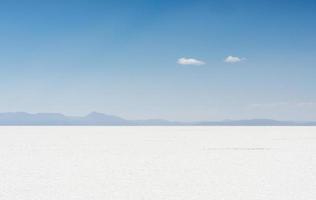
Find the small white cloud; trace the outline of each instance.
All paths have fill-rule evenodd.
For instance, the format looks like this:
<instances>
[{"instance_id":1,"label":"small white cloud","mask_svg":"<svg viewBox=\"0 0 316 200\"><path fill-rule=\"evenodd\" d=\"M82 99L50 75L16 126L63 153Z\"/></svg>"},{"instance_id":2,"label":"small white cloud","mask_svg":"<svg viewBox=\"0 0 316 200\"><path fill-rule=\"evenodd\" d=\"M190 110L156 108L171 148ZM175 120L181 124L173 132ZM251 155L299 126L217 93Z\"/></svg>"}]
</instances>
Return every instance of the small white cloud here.
<instances>
[{"instance_id":1,"label":"small white cloud","mask_svg":"<svg viewBox=\"0 0 316 200\"><path fill-rule=\"evenodd\" d=\"M177 62L178 64L183 65L204 65L205 63L206 62L193 58L189 58L181 57L183 58L179 58Z\"/></svg>"},{"instance_id":2,"label":"small white cloud","mask_svg":"<svg viewBox=\"0 0 316 200\"><path fill-rule=\"evenodd\" d=\"M301 102L297 103L298 106L303 107L316 107L316 102Z\"/></svg>"},{"instance_id":3,"label":"small white cloud","mask_svg":"<svg viewBox=\"0 0 316 200\"><path fill-rule=\"evenodd\" d=\"M236 56L227 56L224 60L224 62L234 64L232 63L236 63L246 60L245 58L240 58Z\"/></svg>"},{"instance_id":4,"label":"small white cloud","mask_svg":"<svg viewBox=\"0 0 316 200\"><path fill-rule=\"evenodd\" d=\"M291 105L291 103L285 102L277 102L273 103L266 103L252 104L248 107L252 108L256 108L255 109L259 108L263 108L265 109L270 108L274 108L287 106Z\"/></svg>"},{"instance_id":5,"label":"small white cloud","mask_svg":"<svg viewBox=\"0 0 316 200\"><path fill-rule=\"evenodd\" d=\"M256 109L259 108L267 109L268 108L286 108L290 107L294 108L300 108L304 107L309 108L315 107L316 109L316 102L277 102L273 103L269 103L257 104L252 104L248 107Z\"/></svg>"}]
</instances>

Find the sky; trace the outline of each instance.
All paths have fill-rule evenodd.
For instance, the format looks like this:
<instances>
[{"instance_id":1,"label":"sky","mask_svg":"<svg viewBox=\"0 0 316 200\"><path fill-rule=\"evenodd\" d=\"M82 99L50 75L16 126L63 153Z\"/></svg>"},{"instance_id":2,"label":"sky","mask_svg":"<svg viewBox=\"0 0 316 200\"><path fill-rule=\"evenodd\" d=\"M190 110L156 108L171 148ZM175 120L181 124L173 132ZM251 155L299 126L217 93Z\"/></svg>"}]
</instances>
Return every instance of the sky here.
<instances>
[{"instance_id":1,"label":"sky","mask_svg":"<svg viewBox=\"0 0 316 200\"><path fill-rule=\"evenodd\" d=\"M135 0L131 1L83 0L13 0L2 0L0 4L0 112L16 112L21 111L33 113L44 112L62 113L69 115L85 115L93 111L116 115L130 119L145 119L154 118L185 121L266 118L282 120L316 121L316 1L312 0L206 0Z\"/></svg>"}]
</instances>

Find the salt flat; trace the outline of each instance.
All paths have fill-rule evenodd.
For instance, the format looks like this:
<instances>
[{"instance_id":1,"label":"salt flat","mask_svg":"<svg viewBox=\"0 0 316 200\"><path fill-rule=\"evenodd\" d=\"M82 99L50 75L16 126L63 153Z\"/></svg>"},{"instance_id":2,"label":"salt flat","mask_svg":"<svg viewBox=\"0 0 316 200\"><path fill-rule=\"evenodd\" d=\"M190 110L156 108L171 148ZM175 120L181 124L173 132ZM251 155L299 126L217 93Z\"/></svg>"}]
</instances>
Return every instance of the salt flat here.
<instances>
[{"instance_id":1,"label":"salt flat","mask_svg":"<svg viewBox=\"0 0 316 200\"><path fill-rule=\"evenodd\" d=\"M316 127L0 127L0 199L11 200L117 200L209 200L213 199L236 200L316 200Z\"/></svg>"}]
</instances>

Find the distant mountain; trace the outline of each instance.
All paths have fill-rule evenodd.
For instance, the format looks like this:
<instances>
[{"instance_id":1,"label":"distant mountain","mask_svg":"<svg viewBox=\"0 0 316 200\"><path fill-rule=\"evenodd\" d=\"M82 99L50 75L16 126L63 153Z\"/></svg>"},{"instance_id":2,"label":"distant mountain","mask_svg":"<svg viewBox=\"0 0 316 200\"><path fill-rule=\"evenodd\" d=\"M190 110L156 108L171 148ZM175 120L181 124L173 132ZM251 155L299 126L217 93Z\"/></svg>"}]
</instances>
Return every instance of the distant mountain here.
<instances>
[{"instance_id":1,"label":"distant mountain","mask_svg":"<svg viewBox=\"0 0 316 200\"><path fill-rule=\"evenodd\" d=\"M93 112L87 115L82 117L78 117L66 116L62 114L54 113L44 113L32 114L21 112L14 113L0 113L0 125L130 125L130 121L111 115L107 115L100 113Z\"/></svg>"},{"instance_id":2,"label":"distant mountain","mask_svg":"<svg viewBox=\"0 0 316 200\"><path fill-rule=\"evenodd\" d=\"M223 126L315 126L316 124L316 122L304 122L286 121L282 121L267 119L251 119L247 120L229 120L213 122L207 122L209 121L203 122L198 122L194 124L196 125L203 125Z\"/></svg>"},{"instance_id":3,"label":"distant mountain","mask_svg":"<svg viewBox=\"0 0 316 200\"><path fill-rule=\"evenodd\" d=\"M32 114L21 112L17 112L15 113L0 113L0 125L67 125L71 122L71 118L57 113L44 113Z\"/></svg>"},{"instance_id":4,"label":"distant mountain","mask_svg":"<svg viewBox=\"0 0 316 200\"><path fill-rule=\"evenodd\" d=\"M103 113L92 112L92 113L80 118L76 121L73 121L81 124L79 125L131 125L130 121L124 119L116 116L103 114Z\"/></svg>"},{"instance_id":5,"label":"distant mountain","mask_svg":"<svg viewBox=\"0 0 316 200\"><path fill-rule=\"evenodd\" d=\"M0 113L0 125L10 125L14 126L31 125L37 126L41 125L45 126L54 125L60 125L69 126L73 125L92 126L113 126L117 125L126 126L316 126L316 122L305 122L285 121L281 121L266 119L233 120L217 121L207 121L187 122L183 122L171 121L160 119L136 120L129 120L125 119L115 116L111 115L107 115L102 113L93 112L85 116L81 117L66 116L62 114L56 113L41 113L33 114L22 112L17 112L13 113Z\"/></svg>"}]
</instances>

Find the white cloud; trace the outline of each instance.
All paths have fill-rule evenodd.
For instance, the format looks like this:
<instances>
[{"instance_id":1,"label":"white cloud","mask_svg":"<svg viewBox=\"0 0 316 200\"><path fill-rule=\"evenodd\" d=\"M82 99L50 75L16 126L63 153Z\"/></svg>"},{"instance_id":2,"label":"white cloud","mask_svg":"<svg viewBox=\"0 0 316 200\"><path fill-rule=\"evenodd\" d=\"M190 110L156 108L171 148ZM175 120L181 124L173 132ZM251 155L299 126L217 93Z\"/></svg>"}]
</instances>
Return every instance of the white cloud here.
<instances>
[{"instance_id":1,"label":"white cloud","mask_svg":"<svg viewBox=\"0 0 316 200\"><path fill-rule=\"evenodd\" d=\"M285 102L278 102L274 103L264 103L252 104L248 107L256 109L259 108L270 108L283 107L291 105L291 103Z\"/></svg>"},{"instance_id":2,"label":"white cloud","mask_svg":"<svg viewBox=\"0 0 316 200\"><path fill-rule=\"evenodd\" d=\"M224 62L234 64L232 63L236 63L246 60L245 58L240 58L236 56L227 56L224 60Z\"/></svg>"},{"instance_id":3,"label":"white cloud","mask_svg":"<svg viewBox=\"0 0 316 200\"><path fill-rule=\"evenodd\" d=\"M316 107L316 102L301 102L297 103L298 106L303 107Z\"/></svg>"},{"instance_id":4,"label":"white cloud","mask_svg":"<svg viewBox=\"0 0 316 200\"><path fill-rule=\"evenodd\" d=\"M182 57L183 58L179 58L177 62L178 64L183 65L202 65L206 64L205 62L194 58L190 58Z\"/></svg>"},{"instance_id":5,"label":"white cloud","mask_svg":"<svg viewBox=\"0 0 316 200\"><path fill-rule=\"evenodd\" d=\"M310 108L315 107L316 109L316 102L277 102L273 103L268 103L256 104L252 104L248 107L256 109L259 108L265 108L263 109L270 108L279 108L284 107L282 108L294 107L299 108L297 107L303 108L301 107Z\"/></svg>"}]
</instances>

